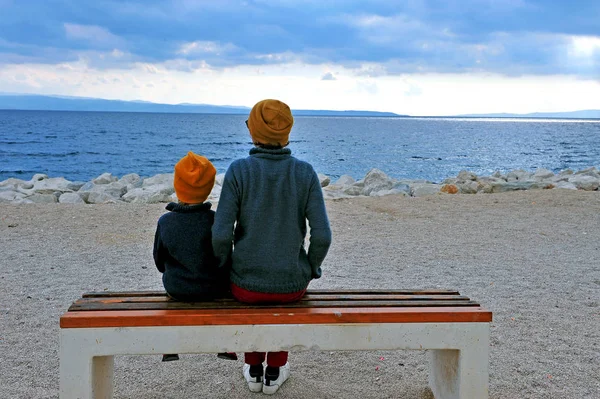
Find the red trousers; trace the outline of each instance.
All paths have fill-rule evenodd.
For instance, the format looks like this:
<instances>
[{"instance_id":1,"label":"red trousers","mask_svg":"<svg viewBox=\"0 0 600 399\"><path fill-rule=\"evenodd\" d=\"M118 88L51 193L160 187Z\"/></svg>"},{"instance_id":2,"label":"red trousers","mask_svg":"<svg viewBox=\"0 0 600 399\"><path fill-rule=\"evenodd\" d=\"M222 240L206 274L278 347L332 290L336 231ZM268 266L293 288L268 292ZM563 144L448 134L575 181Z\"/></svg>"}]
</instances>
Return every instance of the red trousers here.
<instances>
[{"instance_id":1,"label":"red trousers","mask_svg":"<svg viewBox=\"0 0 600 399\"><path fill-rule=\"evenodd\" d=\"M306 289L298 292L285 294L271 293L262 293L249 291L239 287L232 283L231 290L233 297L240 302L252 304L263 303L284 303L295 302L301 299L306 292ZM266 360L268 366L275 367L280 367L286 364L288 360L288 352L281 351L277 352L249 352L245 352L245 363L251 365L257 365L262 364Z\"/></svg>"}]
</instances>

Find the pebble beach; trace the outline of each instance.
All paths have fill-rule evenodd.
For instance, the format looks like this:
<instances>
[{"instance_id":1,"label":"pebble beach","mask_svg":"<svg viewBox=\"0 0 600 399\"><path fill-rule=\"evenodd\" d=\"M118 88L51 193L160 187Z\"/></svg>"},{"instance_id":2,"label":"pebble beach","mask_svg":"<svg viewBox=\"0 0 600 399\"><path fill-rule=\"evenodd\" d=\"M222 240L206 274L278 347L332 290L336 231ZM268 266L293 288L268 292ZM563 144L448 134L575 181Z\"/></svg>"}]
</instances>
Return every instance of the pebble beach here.
<instances>
[{"instance_id":1,"label":"pebble beach","mask_svg":"<svg viewBox=\"0 0 600 399\"><path fill-rule=\"evenodd\" d=\"M323 278L312 282L310 288L454 288L493 311L490 348L490 398L596 398L600 396L600 195L598 191L553 189L497 193L486 195L432 195L417 197L395 194L378 197L351 197L326 200L335 241L323 266ZM162 290L160 276L152 261L152 245L155 225L166 204L22 204L4 203L0 205L0 240L2 272L0 279L0 374L2 398L58 398L58 317L85 291ZM291 352L292 376L276 395L282 398L433 398L427 386L427 359L423 351L401 351L393 352ZM191 397L252 398L241 375L242 361L219 360L214 354L182 355L179 362L162 363L159 356L117 356L115 367L115 398L187 398Z\"/></svg>"}]
</instances>

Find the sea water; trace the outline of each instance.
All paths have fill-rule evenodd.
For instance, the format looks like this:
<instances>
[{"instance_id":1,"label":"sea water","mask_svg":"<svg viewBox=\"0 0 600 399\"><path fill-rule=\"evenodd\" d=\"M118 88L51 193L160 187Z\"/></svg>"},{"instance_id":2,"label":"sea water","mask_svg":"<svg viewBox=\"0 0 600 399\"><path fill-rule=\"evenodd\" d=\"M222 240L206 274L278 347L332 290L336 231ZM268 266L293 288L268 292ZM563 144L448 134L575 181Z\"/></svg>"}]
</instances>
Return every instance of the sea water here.
<instances>
[{"instance_id":1,"label":"sea water","mask_svg":"<svg viewBox=\"0 0 600 399\"><path fill-rule=\"evenodd\" d=\"M429 118L361 117L299 117L295 118L289 146L295 156L312 164L317 171L335 178L346 173L360 180L370 168L378 168L393 178L422 179L438 182L466 170L482 175L519 169L531 171L542 167L556 172L568 168L577 170L593 166L600 168L600 120L533 119ZM128 173L136 173L144 177L173 171L173 165L189 151L204 155L214 163L219 173L224 172L233 160L247 156L252 145L242 115L36 111L0 111L0 181L13 177L28 180L36 173L44 173L51 177L64 177L72 181L88 181L107 171L119 177Z\"/></svg>"}]
</instances>

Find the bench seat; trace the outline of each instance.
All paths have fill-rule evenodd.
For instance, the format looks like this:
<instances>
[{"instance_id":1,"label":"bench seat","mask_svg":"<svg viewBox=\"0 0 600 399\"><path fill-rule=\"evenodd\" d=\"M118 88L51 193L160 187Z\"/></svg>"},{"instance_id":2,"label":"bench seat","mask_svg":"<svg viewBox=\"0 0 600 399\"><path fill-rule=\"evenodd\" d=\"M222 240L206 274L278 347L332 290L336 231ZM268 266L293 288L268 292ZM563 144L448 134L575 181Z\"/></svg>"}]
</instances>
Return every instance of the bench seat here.
<instances>
[{"instance_id":1,"label":"bench seat","mask_svg":"<svg viewBox=\"0 0 600 399\"><path fill-rule=\"evenodd\" d=\"M188 303L175 301L162 292L104 292L84 294L61 318L60 398L111 398L113 391L113 356L120 355L178 353L199 353L298 350L371 350L428 349L430 354L430 385L436 398L488 398L488 378L489 324L493 314L468 298L453 290L309 290L301 301L290 304L247 305L228 298L219 298L213 301Z\"/></svg>"}]
</instances>

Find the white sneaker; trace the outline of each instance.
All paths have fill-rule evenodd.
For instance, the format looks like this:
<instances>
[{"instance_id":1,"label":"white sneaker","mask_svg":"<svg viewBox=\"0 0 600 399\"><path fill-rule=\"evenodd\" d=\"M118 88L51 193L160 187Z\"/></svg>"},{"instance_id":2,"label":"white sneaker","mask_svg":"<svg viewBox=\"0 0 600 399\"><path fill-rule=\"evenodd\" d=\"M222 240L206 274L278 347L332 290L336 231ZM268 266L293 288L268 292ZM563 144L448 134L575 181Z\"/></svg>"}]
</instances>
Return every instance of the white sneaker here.
<instances>
[{"instance_id":1,"label":"white sneaker","mask_svg":"<svg viewBox=\"0 0 600 399\"><path fill-rule=\"evenodd\" d=\"M258 376L254 376L254 377L250 375L250 365L245 363L243 367L243 374L248 384L248 386L251 392L261 392L263 388L263 375Z\"/></svg>"},{"instance_id":2,"label":"white sneaker","mask_svg":"<svg viewBox=\"0 0 600 399\"><path fill-rule=\"evenodd\" d=\"M273 380L269 379L268 375L265 372L264 384L262 388L262 392L269 395L274 394L280 387L290 376L290 366L288 362L279 368L279 375L277 379Z\"/></svg>"}]
</instances>

